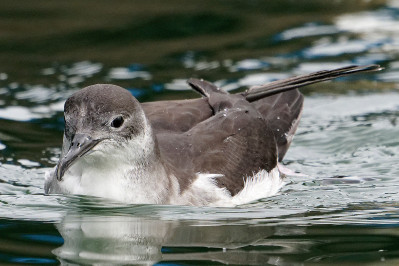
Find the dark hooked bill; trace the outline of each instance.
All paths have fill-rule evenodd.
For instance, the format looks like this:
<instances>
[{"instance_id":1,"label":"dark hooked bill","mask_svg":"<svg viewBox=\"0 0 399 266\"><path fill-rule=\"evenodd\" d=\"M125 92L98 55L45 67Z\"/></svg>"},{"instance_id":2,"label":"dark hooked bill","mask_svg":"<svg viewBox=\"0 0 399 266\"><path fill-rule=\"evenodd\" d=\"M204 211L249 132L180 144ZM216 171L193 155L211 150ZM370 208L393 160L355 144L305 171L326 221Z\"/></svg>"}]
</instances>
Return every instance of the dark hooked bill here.
<instances>
[{"instance_id":1,"label":"dark hooked bill","mask_svg":"<svg viewBox=\"0 0 399 266\"><path fill-rule=\"evenodd\" d=\"M68 151L64 157L60 159L57 165L56 174L57 180L61 181L64 174L69 168L78 158L82 157L95 147L98 143L102 141L102 139L93 139L90 135L86 134L76 134L73 139L70 146Z\"/></svg>"}]
</instances>

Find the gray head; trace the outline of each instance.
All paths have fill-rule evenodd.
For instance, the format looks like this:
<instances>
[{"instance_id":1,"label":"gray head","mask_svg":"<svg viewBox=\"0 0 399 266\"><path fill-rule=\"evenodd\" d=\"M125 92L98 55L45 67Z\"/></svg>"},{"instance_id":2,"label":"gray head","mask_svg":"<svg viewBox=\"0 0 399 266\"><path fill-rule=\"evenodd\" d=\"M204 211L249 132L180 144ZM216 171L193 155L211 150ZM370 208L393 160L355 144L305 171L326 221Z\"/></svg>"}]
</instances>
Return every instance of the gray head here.
<instances>
[{"instance_id":1,"label":"gray head","mask_svg":"<svg viewBox=\"0 0 399 266\"><path fill-rule=\"evenodd\" d=\"M118 86L105 84L96 84L85 88L73 94L66 102L64 108L65 127L63 148L60 160L57 166L56 176L60 181L66 170L78 159L89 153L93 152L94 147L104 145L110 148L120 146L141 135L146 134L147 127L147 122L143 111L138 101L132 96L130 92Z\"/></svg>"}]
</instances>

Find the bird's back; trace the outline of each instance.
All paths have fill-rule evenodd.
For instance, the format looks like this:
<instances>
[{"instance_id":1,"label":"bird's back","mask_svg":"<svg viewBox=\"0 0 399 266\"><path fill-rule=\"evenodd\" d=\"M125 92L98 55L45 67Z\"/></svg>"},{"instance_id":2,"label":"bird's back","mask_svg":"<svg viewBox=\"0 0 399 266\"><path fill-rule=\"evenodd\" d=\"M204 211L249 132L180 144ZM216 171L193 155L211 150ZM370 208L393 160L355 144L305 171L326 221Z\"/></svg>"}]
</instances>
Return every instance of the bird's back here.
<instances>
[{"instance_id":1,"label":"bird's back","mask_svg":"<svg viewBox=\"0 0 399 266\"><path fill-rule=\"evenodd\" d=\"M190 186L198 173L208 173L220 176L216 180L218 186L226 189L234 196L243 189L246 180L261 170L269 172L277 166L277 162L282 160L289 147L300 120L303 104L303 95L299 92L298 88L311 84L361 72L377 71L382 69L377 65L351 66L330 70L320 71L273 82L259 86L252 87L243 93L229 94L206 81L194 79L190 79L188 83L193 89L201 94L204 98L182 101L172 101L149 103L142 105L153 127L159 146L160 153L171 172L177 177L182 191Z\"/></svg>"},{"instance_id":2,"label":"bird's back","mask_svg":"<svg viewBox=\"0 0 399 266\"><path fill-rule=\"evenodd\" d=\"M303 98L299 91L295 90L264 98L251 102L247 101L242 94L228 94L207 82L198 80L189 80L196 90L202 90L203 98L179 101L169 101L143 104L143 108L152 125L157 138L161 153L165 162L178 178L182 190L186 189L196 177L196 173L208 173L220 175L216 180L219 187L224 187L233 195L237 194L243 187L247 178L252 176L261 170L270 171L276 167L279 155L283 156L291 141L289 137L296 129L296 122L302 110Z\"/></svg>"}]
</instances>

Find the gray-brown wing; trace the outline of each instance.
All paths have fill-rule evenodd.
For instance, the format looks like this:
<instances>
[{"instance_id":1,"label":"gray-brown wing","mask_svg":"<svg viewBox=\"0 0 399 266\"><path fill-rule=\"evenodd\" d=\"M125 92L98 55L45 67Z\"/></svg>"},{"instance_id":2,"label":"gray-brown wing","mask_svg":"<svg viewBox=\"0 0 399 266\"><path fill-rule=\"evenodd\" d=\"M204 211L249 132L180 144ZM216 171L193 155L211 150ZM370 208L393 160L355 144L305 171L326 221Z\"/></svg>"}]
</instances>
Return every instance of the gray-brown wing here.
<instances>
[{"instance_id":1,"label":"gray-brown wing","mask_svg":"<svg viewBox=\"0 0 399 266\"><path fill-rule=\"evenodd\" d=\"M258 86L255 86L248 89L243 95L245 95L247 100L251 102L280 93L288 91L312 84L324 81L331 80L336 78L355 74L365 72L379 71L383 69L378 65L373 64L362 66L354 65L330 70L326 70L315 72L308 74L296 76L289 78L272 82Z\"/></svg>"},{"instance_id":2,"label":"gray-brown wing","mask_svg":"<svg viewBox=\"0 0 399 266\"><path fill-rule=\"evenodd\" d=\"M297 89L304 86L340 77L364 72L377 71L381 70L380 65L375 65L357 66L356 65L330 70L326 70L298 76L282 80L275 81L267 84L252 87L243 93L248 101L253 103L266 120L274 132L278 145L279 161L282 160L289 147L295 132L297 128L302 111L303 101L303 97Z\"/></svg>"},{"instance_id":3,"label":"gray-brown wing","mask_svg":"<svg viewBox=\"0 0 399 266\"><path fill-rule=\"evenodd\" d=\"M278 158L280 162L286 153L291 143L296 130L302 113L304 97L297 89L293 90L277 94L252 102L252 104L262 116L272 130L276 139L278 150Z\"/></svg>"},{"instance_id":4,"label":"gray-brown wing","mask_svg":"<svg viewBox=\"0 0 399 266\"><path fill-rule=\"evenodd\" d=\"M199 123L186 132L180 133L163 132L157 135L161 154L174 171L179 180L182 190L187 186L198 172L216 174L224 175L216 179L219 186L224 187L233 195L237 194L244 186L245 179L262 169L269 171L276 167L277 161L277 149L273 133L259 112L241 95L216 94L208 96L209 103L215 112L214 116Z\"/></svg>"},{"instance_id":5,"label":"gray-brown wing","mask_svg":"<svg viewBox=\"0 0 399 266\"><path fill-rule=\"evenodd\" d=\"M186 100L164 101L142 103L142 107L153 128L154 132L157 134L163 132L185 132L189 130L194 126L213 115L213 113L206 98L197 98L199 99Z\"/></svg>"},{"instance_id":6,"label":"gray-brown wing","mask_svg":"<svg viewBox=\"0 0 399 266\"><path fill-rule=\"evenodd\" d=\"M258 98L251 103L261 115L273 132L277 142L278 150L278 157L280 162L282 160L290 145L298 125L302 111L303 103L303 95L296 89L291 89L291 90L269 95L262 98ZM203 80L191 79L188 82L191 87L202 95L208 97L212 109L216 112L220 109L219 105L224 102L222 101L219 103L213 99L215 95L224 95L228 94L211 83ZM249 90L243 94L247 100L252 98L252 90ZM267 90L276 88L272 86L265 89ZM254 93L260 93L261 91L257 89ZM302 77L301 82L307 79ZM220 96L215 98L219 100Z\"/></svg>"}]
</instances>

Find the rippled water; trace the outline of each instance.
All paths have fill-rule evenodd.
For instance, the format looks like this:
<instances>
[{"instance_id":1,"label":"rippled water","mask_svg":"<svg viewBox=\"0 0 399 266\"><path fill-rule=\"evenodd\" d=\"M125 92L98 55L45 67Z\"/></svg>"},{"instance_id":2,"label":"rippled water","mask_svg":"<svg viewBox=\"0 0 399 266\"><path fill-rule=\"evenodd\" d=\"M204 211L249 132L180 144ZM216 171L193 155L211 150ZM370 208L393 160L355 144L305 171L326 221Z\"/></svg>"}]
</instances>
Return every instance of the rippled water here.
<instances>
[{"instance_id":1,"label":"rippled water","mask_svg":"<svg viewBox=\"0 0 399 266\"><path fill-rule=\"evenodd\" d=\"M0 126L0 263L17 264L91 264L95 263L114 264L196 265L200 264L293 265L328 263L353 265L384 263L390 265L399 264L399 163L399 131L397 118L399 114L399 1L393 1L305 1L297 3L292 1L210 1L130 2L120 1L91 3L81 2L67 5L60 1L21 4L6 0L0 10L0 24L5 38L0 39ZM219 208L172 206L128 205L92 197L43 195L44 172L54 165L60 153L63 125L63 104L67 97L80 88L93 83L114 83L125 87L142 101L191 98L198 96L189 90L184 81L190 77L201 77L212 81L230 92L294 75L353 64L379 63L386 69L380 72L349 77L301 89L305 95L304 113L297 134L283 164L302 175L288 177L287 184L278 195L234 208Z\"/></svg>"}]
</instances>

